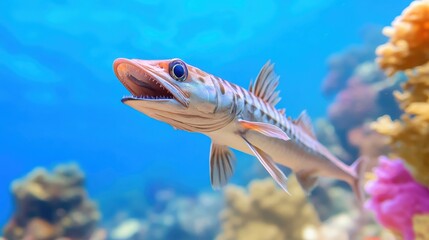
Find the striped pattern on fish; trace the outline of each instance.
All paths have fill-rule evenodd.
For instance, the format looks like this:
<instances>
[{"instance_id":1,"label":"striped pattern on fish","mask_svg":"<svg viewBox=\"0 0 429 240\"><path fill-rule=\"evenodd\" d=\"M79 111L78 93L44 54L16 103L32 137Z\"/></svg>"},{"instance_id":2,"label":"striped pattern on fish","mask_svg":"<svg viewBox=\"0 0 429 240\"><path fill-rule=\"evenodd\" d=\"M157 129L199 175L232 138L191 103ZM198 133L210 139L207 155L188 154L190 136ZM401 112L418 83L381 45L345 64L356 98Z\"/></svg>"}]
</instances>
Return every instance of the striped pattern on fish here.
<instances>
[{"instance_id":1,"label":"striped pattern on fish","mask_svg":"<svg viewBox=\"0 0 429 240\"><path fill-rule=\"evenodd\" d=\"M234 171L235 156L230 148L254 155L282 188L287 191L286 184L287 178L276 164L280 164L290 168L295 172L302 187L309 192L315 185L319 176L331 177L345 181L351 185L360 201L363 193L360 189L361 170L362 166L361 161L356 161L354 165L349 167L338 159L316 139L310 120L305 111L295 120L286 117L285 110L279 110L274 107L280 100L278 88L279 78L275 73L273 64L267 62L260 71L256 79L247 90L230 82L209 74L178 59L160 60L117 59L114 63L114 69L116 76L133 95L122 99L124 103L151 117L169 124L178 129L202 133L208 136L212 139L210 158L210 178L213 188L219 188L227 184Z\"/></svg>"}]
</instances>

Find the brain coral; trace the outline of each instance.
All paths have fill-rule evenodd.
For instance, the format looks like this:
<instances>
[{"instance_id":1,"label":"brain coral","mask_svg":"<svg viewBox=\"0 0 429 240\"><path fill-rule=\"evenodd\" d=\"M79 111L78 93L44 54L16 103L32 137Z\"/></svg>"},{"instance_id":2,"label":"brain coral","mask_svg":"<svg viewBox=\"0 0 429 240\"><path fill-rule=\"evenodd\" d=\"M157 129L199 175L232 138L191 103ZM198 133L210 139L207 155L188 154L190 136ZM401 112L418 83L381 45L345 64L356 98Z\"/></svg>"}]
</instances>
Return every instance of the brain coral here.
<instances>
[{"instance_id":1,"label":"brain coral","mask_svg":"<svg viewBox=\"0 0 429 240\"><path fill-rule=\"evenodd\" d=\"M276 188L274 182L270 179L253 181L248 187L249 191L247 194L243 188L232 186L227 187L225 191L226 205L225 209L221 212L222 232L217 236L216 240L276 240L299 239L303 240L308 239L317 239L318 229L320 224L318 216L313 206L308 202L305 194L301 189L295 177L289 179L288 186L291 196Z\"/></svg>"},{"instance_id":2,"label":"brain coral","mask_svg":"<svg viewBox=\"0 0 429 240\"><path fill-rule=\"evenodd\" d=\"M379 56L378 61L380 67L384 69L388 75L393 75L395 72L411 68L422 65L429 60L429 0L413 1L409 7L404 10L401 16L397 17L393 22L391 27L385 27L382 33L391 38L389 42L378 47L376 52Z\"/></svg>"}]
</instances>

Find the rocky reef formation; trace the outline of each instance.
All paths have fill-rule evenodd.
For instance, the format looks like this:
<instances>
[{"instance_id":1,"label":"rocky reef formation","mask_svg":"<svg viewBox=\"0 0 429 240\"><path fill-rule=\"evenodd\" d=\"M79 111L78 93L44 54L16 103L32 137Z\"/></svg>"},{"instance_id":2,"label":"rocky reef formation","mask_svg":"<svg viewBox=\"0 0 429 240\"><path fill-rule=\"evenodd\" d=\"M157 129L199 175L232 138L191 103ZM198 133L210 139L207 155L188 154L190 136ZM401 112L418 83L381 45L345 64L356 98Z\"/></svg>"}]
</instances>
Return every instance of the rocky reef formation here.
<instances>
[{"instance_id":1,"label":"rocky reef formation","mask_svg":"<svg viewBox=\"0 0 429 240\"><path fill-rule=\"evenodd\" d=\"M319 219L313 205L308 202L305 194L301 189L295 177L289 179L288 187L292 196L277 188L271 179L253 181L248 188L248 193L242 188L235 186L228 186L225 190L226 208L221 212L222 232L217 236L216 240L250 240L254 239L262 240L309 239L314 239L318 234L320 223Z\"/></svg>"},{"instance_id":2,"label":"rocky reef formation","mask_svg":"<svg viewBox=\"0 0 429 240\"><path fill-rule=\"evenodd\" d=\"M319 139L333 152L343 160L352 160L363 155L370 159L367 170L377 165L374 175L374 179L367 190L371 198L368 204L369 209L375 212L376 218L380 225L394 231L397 236L406 239L424 239L425 232L429 229L425 211L415 210L422 204L415 201L427 201L427 197L421 198L421 192L413 192L404 186L418 185L425 190L429 184L429 149L427 145L429 138L429 63L425 64L429 59L429 0L414 1L393 23L391 27L384 28L383 32L389 39L387 43L373 49L378 55L377 63L372 63L373 56L362 48L358 52L347 50L341 54L344 64L331 65L322 90L327 95L337 94L328 110L328 118L320 121L324 124L316 128ZM409 181L403 184L398 180L383 182L384 178L394 178L395 170L382 173L384 159L378 164L379 156L389 154L400 158L405 164L404 172L410 170ZM375 229L369 236L384 236L382 231ZM402 199L408 199L413 206L400 205ZM330 91L326 91L326 86L336 86L335 91ZM387 195L389 191L396 192L390 199ZM340 215L332 215L330 219L338 218ZM401 218L400 224L392 223ZM404 74L392 74L405 70ZM372 220L366 220L366 226ZM400 193L395 191L403 189ZM378 118L377 122L373 123Z\"/></svg>"},{"instance_id":3,"label":"rocky reef formation","mask_svg":"<svg viewBox=\"0 0 429 240\"><path fill-rule=\"evenodd\" d=\"M290 175L288 185L290 196L277 187L271 178L253 181L245 188L234 186L228 186L225 190L225 208L220 214L222 229L215 240L239 240L243 239L256 240L293 240L336 239L340 240L361 239L370 236L379 236L380 228L376 226L374 221L367 216L361 216L353 196L349 191L337 186L326 188L324 200L319 196L310 200L301 188L294 175ZM330 211L329 217L321 221L318 213L320 209L316 210L314 206Z\"/></svg>"},{"instance_id":4,"label":"rocky reef formation","mask_svg":"<svg viewBox=\"0 0 429 240\"><path fill-rule=\"evenodd\" d=\"M375 27L367 27L363 32L363 39L364 43L361 45L351 46L340 53L336 53L330 56L327 61L328 73L325 77L322 83L322 93L327 96L333 96L345 88L348 84L349 80L355 74L357 69L361 73L371 73L366 75L366 80L376 81L379 76L377 75L373 75L373 70L377 71L377 68L371 67L371 63L375 56L374 51L378 45L385 41L379 33L379 29Z\"/></svg>"},{"instance_id":5,"label":"rocky reef formation","mask_svg":"<svg viewBox=\"0 0 429 240\"><path fill-rule=\"evenodd\" d=\"M116 240L129 240L142 239L161 240L165 239L186 240L190 240L213 239L219 227L219 223L217 216L221 208L222 203L220 194L202 192L195 196L183 195L171 189L159 189L158 193L153 193L158 196L154 205L147 205L145 208L145 213L139 216L133 212L129 212L128 208L123 206L114 219L106 221L106 225L109 230L109 239Z\"/></svg>"},{"instance_id":6,"label":"rocky reef formation","mask_svg":"<svg viewBox=\"0 0 429 240\"><path fill-rule=\"evenodd\" d=\"M13 198L15 202L15 212L4 229L4 237L9 240L20 240L24 239L41 240L68 239L71 240L78 240L89 239L100 240L104 239L102 232L98 232L96 228L100 215L96 206L88 197L84 187L84 175L76 165L62 165L55 168L52 173L42 168L37 168L24 178L13 182L12 187Z\"/></svg>"},{"instance_id":7,"label":"rocky reef formation","mask_svg":"<svg viewBox=\"0 0 429 240\"><path fill-rule=\"evenodd\" d=\"M333 101L328 108L326 119L318 120L319 124L316 125L316 131L319 140L341 159L349 164L359 157L363 155L372 160L368 167L374 166L379 155L388 153L387 141L384 136L374 131L369 127L369 123L373 121L378 117L387 114L395 118L399 117L400 111L392 94L395 90L399 89L399 84L404 78L400 76L392 78L387 77L374 61L377 44L380 44L381 35L378 29L372 27L365 36L366 39L362 46L347 49L342 53L334 54L332 58L336 59L339 58L350 64L345 64L328 65L329 71L323 85L322 90L326 95L330 96L334 95ZM332 85L332 82L342 82L336 85L335 91L326 91L326 86ZM337 72L342 72L341 76L338 76Z\"/></svg>"},{"instance_id":8,"label":"rocky reef formation","mask_svg":"<svg viewBox=\"0 0 429 240\"><path fill-rule=\"evenodd\" d=\"M429 149L428 145L429 141L429 64L415 69L414 71L407 73L408 80L402 87L402 92L395 92L395 96L399 103L399 105L404 112L400 120L392 121L390 116L382 116L377 122L372 125L375 130L384 135L389 137L393 153L403 159L406 163L411 172L417 181L429 187Z\"/></svg>"}]
</instances>

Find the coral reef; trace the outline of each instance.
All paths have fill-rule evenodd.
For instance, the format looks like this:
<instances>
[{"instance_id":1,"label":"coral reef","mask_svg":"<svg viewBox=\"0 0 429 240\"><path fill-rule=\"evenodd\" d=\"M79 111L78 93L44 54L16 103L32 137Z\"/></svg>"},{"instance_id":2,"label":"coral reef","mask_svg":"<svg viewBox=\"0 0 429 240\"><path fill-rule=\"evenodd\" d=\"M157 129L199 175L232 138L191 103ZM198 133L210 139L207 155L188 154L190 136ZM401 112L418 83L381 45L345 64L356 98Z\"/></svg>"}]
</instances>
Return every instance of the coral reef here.
<instances>
[{"instance_id":1,"label":"coral reef","mask_svg":"<svg viewBox=\"0 0 429 240\"><path fill-rule=\"evenodd\" d=\"M163 193L163 198L158 200L164 207L161 209L155 205L151 206L146 206L146 213L142 216L136 217L126 212L127 208L122 207L123 211L118 213L115 222L107 224L111 230L109 234L110 238L116 240L150 239L155 240L167 239L188 240L213 239L219 227L219 223L216 217L221 208L222 201L219 194L211 193L201 193L196 196L182 196L172 192L166 193L166 190L158 190Z\"/></svg>"},{"instance_id":2,"label":"coral reef","mask_svg":"<svg viewBox=\"0 0 429 240\"><path fill-rule=\"evenodd\" d=\"M415 239L420 240L424 240L429 239L429 214L415 214L413 218L413 228L415 236Z\"/></svg>"},{"instance_id":3,"label":"coral reef","mask_svg":"<svg viewBox=\"0 0 429 240\"><path fill-rule=\"evenodd\" d=\"M328 125L332 125L334 129L335 138L338 139L339 146L335 147L331 145L330 149L345 149L339 156L344 160L355 159L363 154L369 154L372 159L378 157L377 153L385 153L386 147L384 144L387 141L380 141L382 137L374 133L364 125L369 122L384 114L389 114L395 117L399 116L400 111L393 97L385 97L392 95L392 92L398 88L398 82L403 79L399 76L388 80L377 67L374 63L365 62L357 66L354 73L347 81L346 87L339 92L334 101L328 108ZM371 142L377 144L369 144L367 140L363 141L362 137L368 137L371 136ZM330 144L323 141L327 139L322 138L321 143ZM326 127L326 124L319 127ZM347 158L342 157L347 155Z\"/></svg>"},{"instance_id":4,"label":"coral reef","mask_svg":"<svg viewBox=\"0 0 429 240\"><path fill-rule=\"evenodd\" d=\"M147 229L142 226L141 222L137 219L130 218L123 221L117 226L112 230L110 235L111 239L117 240L136 239L143 238L144 233Z\"/></svg>"},{"instance_id":5,"label":"coral reef","mask_svg":"<svg viewBox=\"0 0 429 240\"><path fill-rule=\"evenodd\" d=\"M329 124L334 127L334 133L339 144L337 147L330 145L330 149L343 149L338 156L342 159L348 161L354 160L362 154L368 153L373 154L380 151L384 153L385 146L365 144L359 139L357 132L364 128L365 124L384 114L388 114L395 118L400 116L400 111L391 93L395 90L399 88L398 83L403 79L400 75L394 78L387 78L383 72L373 60L375 59L375 49L380 43L381 35L378 28L372 31L368 31L363 44L346 50L341 53L333 55L331 59L328 64L329 71L324 81L322 88L322 92L326 95L332 95L336 94L334 100L329 107L327 115ZM376 135L368 132L371 136L375 142ZM325 139L321 138L321 143L328 144Z\"/></svg>"},{"instance_id":6,"label":"coral reef","mask_svg":"<svg viewBox=\"0 0 429 240\"><path fill-rule=\"evenodd\" d=\"M221 213L222 228L222 232L217 236L216 240L240 240L244 239L249 240L256 239L261 240L265 239L269 240L302 239L317 239L320 222L314 207L308 202L305 194L301 189L295 177L289 179L288 186L291 196L276 188L275 184L271 179L263 180L256 180L249 184L249 191L248 193L242 188L235 186L229 186L225 189L226 207Z\"/></svg>"},{"instance_id":7,"label":"coral reef","mask_svg":"<svg viewBox=\"0 0 429 240\"><path fill-rule=\"evenodd\" d=\"M361 56L366 54L359 54L359 49L353 48L343 54L337 54L330 57L327 64L330 70L328 74L323 81L322 88L322 92L326 95L331 95L336 93L345 87L346 84L349 77L352 75L354 67L358 64L364 60L361 59L367 57Z\"/></svg>"},{"instance_id":8,"label":"coral reef","mask_svg":"<svg viewBox=\"0 0 429 240\"><path fill-rule=\"evenodd\" d=\"M348 132L348 142L353 146L359 149L359 156L365 156L371 160L366 164L366 169L369 170L373 168L376 165L378 157L381 155L385 155L389 152L390 148L388 146L388 141L387 137L376 132L371 129L369 124L365 124L361 126L353 129Z\"/></svg>"},{"instance_id":9,"label":"coral reef","mask_svg":"<svg viewBox=\"0 0 429 240\"><path fill-rule=\"evenodd\" d=\"M374 236L381 236L385 234L370 217L366 216L360 220L357 216L358 214L356 209L353 209L353 211L348 210L335 215L323 222L323 224L320 230L320 237L314 239L332 240L330 239L341 240L345 240L366 239L370 240L381 239L385 240L390 239L395 240L392 238L380 238Z\"/></svg>"},{"instance_id":10,"label":"coral reef","mask_svg":"<svg viewBox=\"0 0 429 240\"><path fill-rule=\"evenodd\" d=\"M380 236L384 234L381 228L375 221L371 215L367 214L362 214L356 202L355 196L349 190L342 187L334 185L333 182L328 182L327 179L321 179L320 182L319 187L314 190L310 196L311 201L316 207L318 213L323 221L317 239L329 239L344 240L365 239L376 236ZM321 191L324 191L325 197L321 198ZM380 238L384 240L388 238Z\"/></svg>"},{"instance_id":11,"label":"coral reef","mask_svg":"<svg viewBox=\"0 0 429 240\"><path fill-rule=\"evenodd\" d=\"M350 129L357 126L361 125L365 120L370 119L375 117L378 112L378 106L376 105L377 91L369 85L363 84L352 84L338 94L335 100L329 108L328 115L330 120L337 129Z\"/></svg>"},{"instance_id":12,"label":"coral reef","mask_svg":"<svg viewBox=\"0 0 429 240\"><path fill-rule=\"evenodd\" d=\"M389 79L384 76L374 63L365 62L356 67L354 74L348 79L345 88L340 91L336 96L334 101L330 106L328 110L328 117L330 121L335 127L337 132L343 132L362 125L365 121L373 119L384 114L393 114L398 112L394 99L383 98L383 95L392 93L396 85L402 79L399 77ZM393 109L389 109L387 112L388 106L394 106Z\"/></svg>"},{"instance_id":13,"label":"coral reef","mask_svg":"<svg viewBox=\"0 0 429 240\"><path fill-rule=\"evenodd\" d=\"M409 79L403 86L403 93L395 92L395 96L404 112L400 120L392 121L389 116L384 116L378 119L378 121L372 124L373 128L380 133L389 137L393 152L404 160L416 180L429 187L429 148L426 146L429 141L429 63L412 71L407 73Z\"/></svg>"},{"instance_id":14,"label":"coral reef","mask_svg":"<svg viewBox=\"0 0 429 240\"><path fill-rule=\"evenodd\" d=\"M393 78L387 78L384 73L374 61L375 57L375 50L385 39L381 33L379 28L374 27L366 29L363 44L345 49L344 51L333 55L328 62L328 72L323 82L322 91L326 96L334 96L334 99L328 109L327 118L327 124L316 126L316 130L320 132L326 131L323 129L317 130L318 127L325 128L329 125L334 128L334 133L324 133L335 137L321 137L320 140L325 145L344 161L352 161L362 155L369 154L372 160L376 159L376 152L385 153L386 147L382 144L386 141L379 141L381 138L367 129L366 124L387 113L394 118L399 117L401 113L392 95L393 91L399 89L399 82L403 80L403 77L398 75ZM362 140L362 138L371 136L371 144ZM332 142L331 139L337 139L336 143Z\"/></svg>"},{"instance_id":15,"label":"coral reef","mask_svg":"<svg viewBox=\"0 0 429 240\"><path fill-rule=\"evenodd\" d=\"M346 87L350 78L356 73L356 70L366 70L361 73L369 73L368 71L372 68L363 68L358 66L366 67L365 63L370 63L375 58L374 49L383 41L382 37L379 33L379 29L375 27L367 27L363 32L364 43L359 46L354 46L347 49L344 52L335 54L329 57L327 64L329 71L322 83L322 93L328 96L334 95ZM372 78L377 75L372 74L368 75ZM377 71L379 70L376 67L371 69Z\"/></svg>"},{"instance_id":16,"label":"coral reef","mask_svg":"<svg viewBox=\"0 0 429 240\"><path fill-rule=\"evenodd\" d=\"M375 212L376 217L381 224L400 235L406 240L414 239L413 222L413 218L419 214L429 214L429 189L415 181L405 167L400 159L392 160L385 157L380 157L379 161L379 165L374 171L376 179L369 182L366 187L366 191L372 196L365 206ZM417 221L421 219L414 219Z\"/></svg>"},{"instance_id":17,"label":"coral reef","mask_svg":"<svg viewBox=\"0 0 429 240\"><path fill-rule=\"evenodd\" d=\"M388 75L393 75L395 72L412 68L419 66L429 61L429 0L418 0L413 2L402 12L401 16L397 17L392 23L392 27L386 27L383 29L383 33L390 38L389 42L377 48L377 53L379 57L377 60L381 68L385 70Z\"/></svg>"},{"instance_id":18,"label":"coral reef","mask_svg":"<svg viewBox=\"0 0 429 240\"><path fill-rule=\"evenodd\" d=\"M342 147L339 139L335 131L335 127L333 126L331 122L324 118L320 118L315 121L315 129L316 135L318 140L324 144L333 154L337 156L344 161L349 161L351 158L350 154Z\"/></svg>"},{"instance_id":19,"label":"coral reef","mask_svg":"<svg viewBox=\"0 0 429 240\"><path fill-rule=\"evenodd\" d=\"M48 173L45 169L41 168L36 169L23 179L17 180L12 184L12 190L16 208L15 212L4 230L4 237L9 240L22 239L47 240L56 239L63 237L71 240L88 239L92 239L101 240L103 235L101 231L97 232L96 228L100 215L95 205L88 197L84 187L84 175L76 165L62 165L55 168L52 173Z\"/></svg>"},{"instance_id":20,"label":"coral reef","mask_svg":"<svg viewBox=\"0 0 429 240\"><path fill-rule=\"evenodd\" d=\"M429 141L429 0L424 0L411 2L409 7L404 10L402 14L393 21L392 26L384 29L384 34L390 37L389 42L376 49L379 56L377 60L381 68L389 75L405 70L407 80L402 86L402 92L395 91L394 95L403 113L399 120L392 120L391 116L385 115L372 124L372 128L381 134L387 136L393 155L402 159L390 161L385 158L380 158L380 166L374 171L378 179L368 185L367 190L372 196L368 205L375 213L381 224L394 231L404 239L428 239L429 225L428 217L429 209L429 149L426 145Z\"/></svg>"}]
</instances>

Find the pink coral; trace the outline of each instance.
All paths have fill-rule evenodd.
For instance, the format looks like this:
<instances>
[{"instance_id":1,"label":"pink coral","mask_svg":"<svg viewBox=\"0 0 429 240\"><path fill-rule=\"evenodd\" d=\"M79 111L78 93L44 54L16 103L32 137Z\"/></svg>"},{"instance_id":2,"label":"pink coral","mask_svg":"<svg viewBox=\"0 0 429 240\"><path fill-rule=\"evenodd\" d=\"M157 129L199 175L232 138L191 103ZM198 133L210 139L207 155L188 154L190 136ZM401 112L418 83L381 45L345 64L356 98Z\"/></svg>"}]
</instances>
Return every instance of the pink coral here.
<instances>
[{"instance_id":1,"label":"pink coral","mask_svg":"<svg viewBox=\"0 0 429 240\"><path fill-rule=\"evenodd\" d=\"M405 240L414 239L413 225L412 223L414 214L429 213L429 189L415 181L404 165L401 160L391 160L386 157L380 157L378 166L374 170L377 179L369 182L366 187L366 190L371 196L366 205L367 208L375 212L376 217L381 224L390 229L402 235Z\"/></svg>"}]
</instances>

